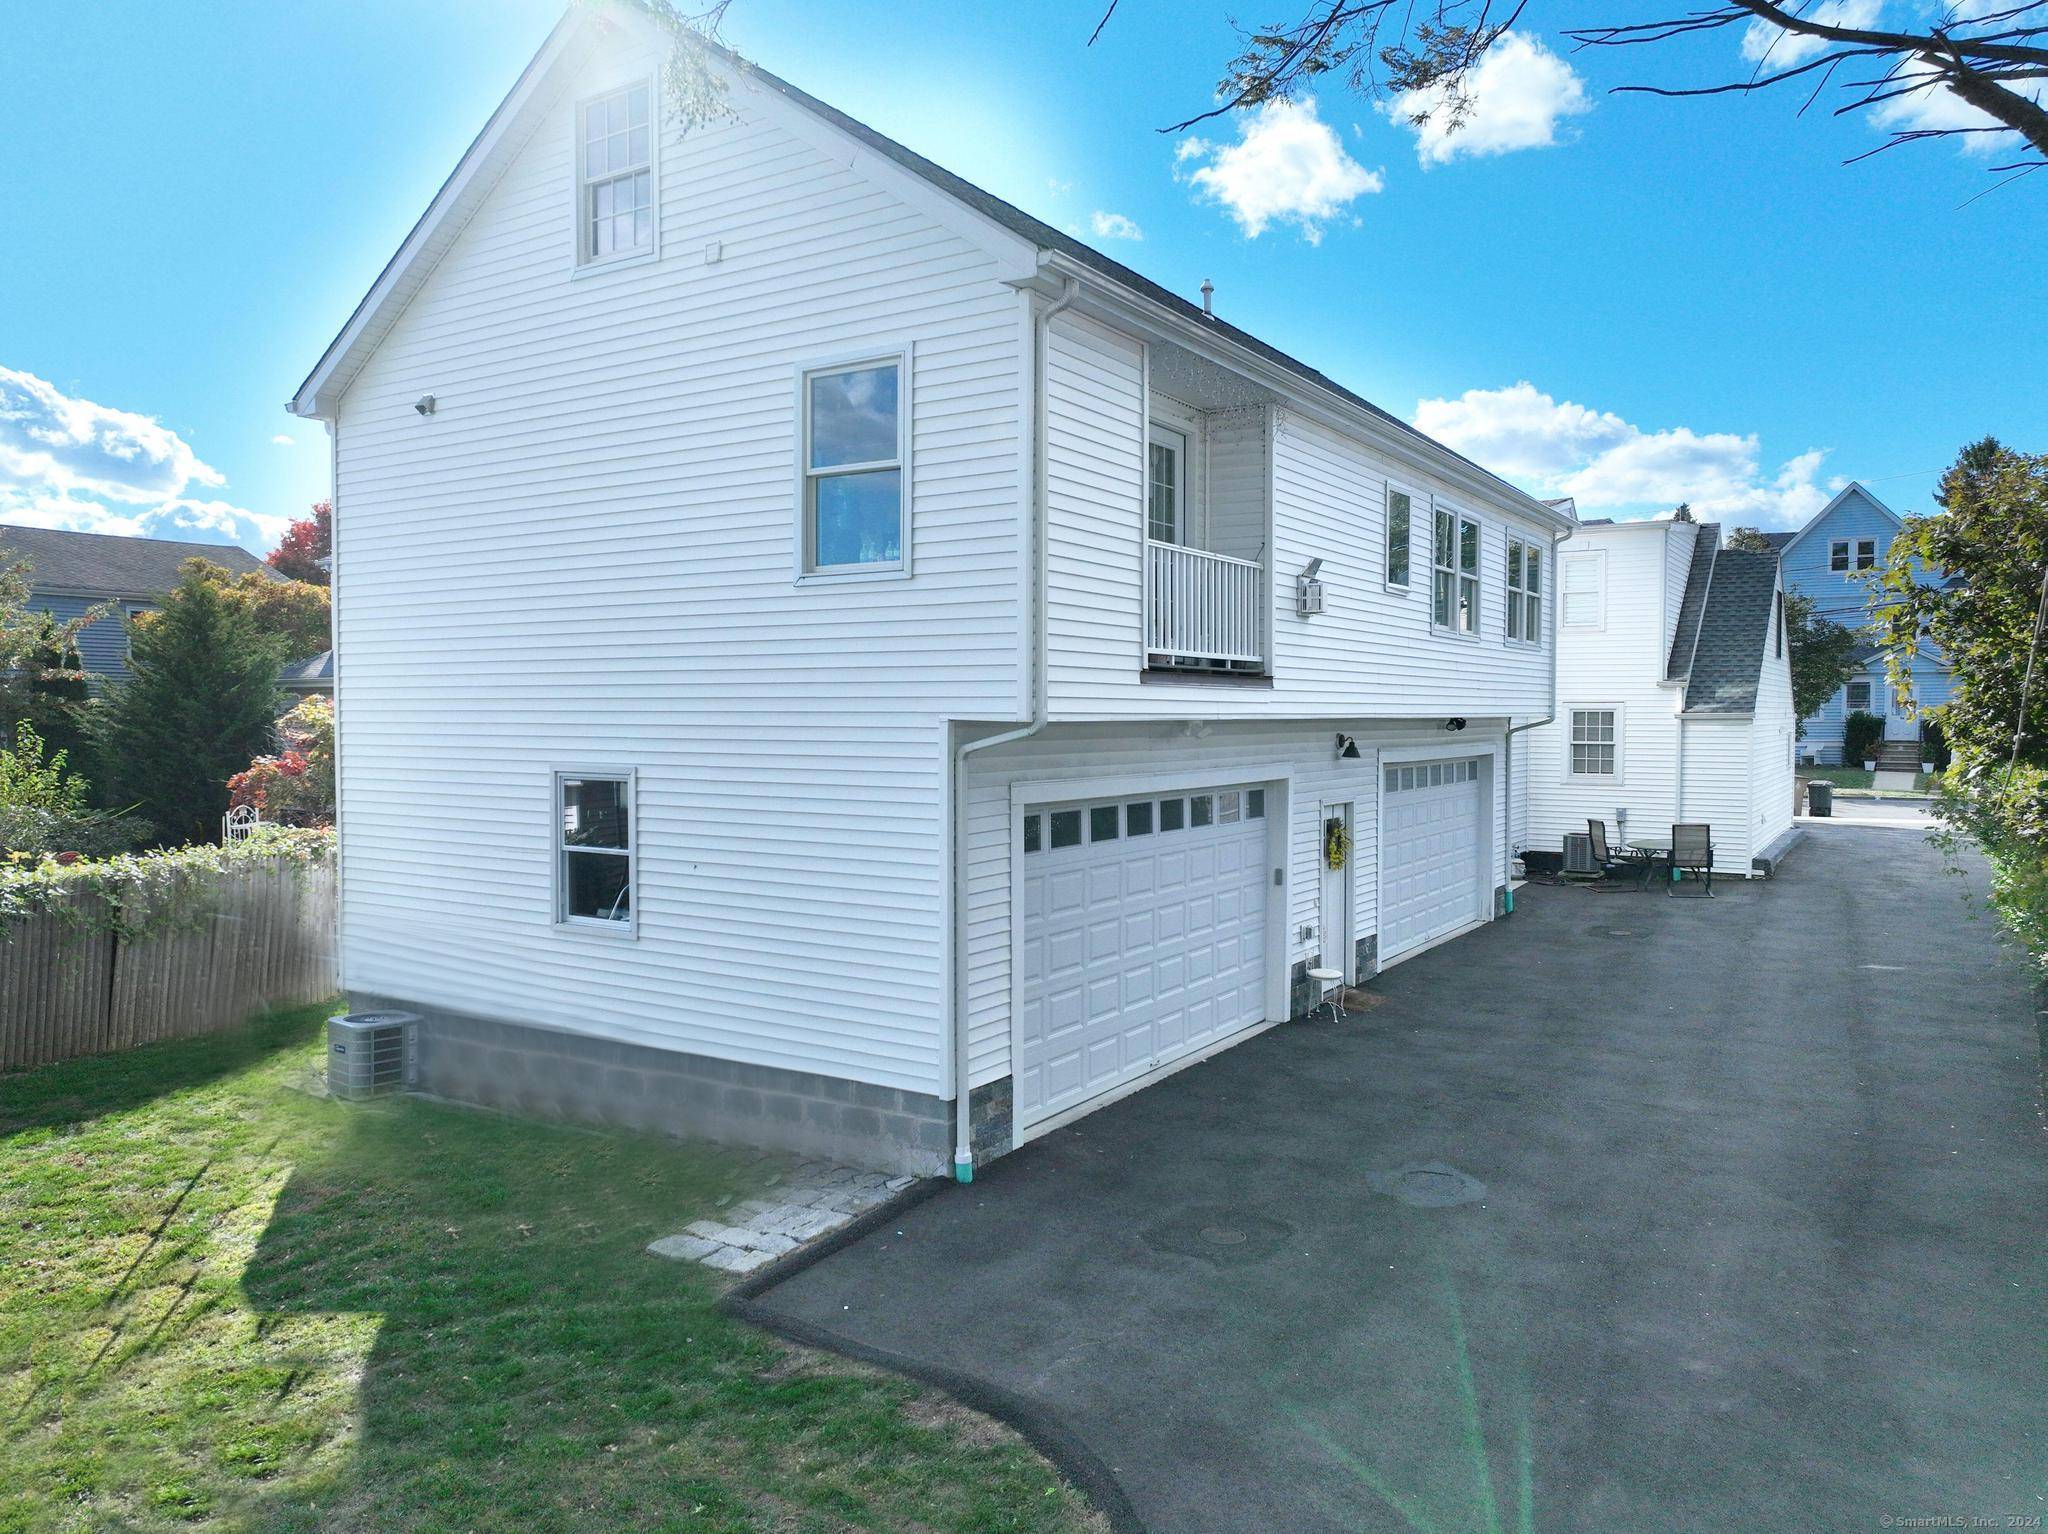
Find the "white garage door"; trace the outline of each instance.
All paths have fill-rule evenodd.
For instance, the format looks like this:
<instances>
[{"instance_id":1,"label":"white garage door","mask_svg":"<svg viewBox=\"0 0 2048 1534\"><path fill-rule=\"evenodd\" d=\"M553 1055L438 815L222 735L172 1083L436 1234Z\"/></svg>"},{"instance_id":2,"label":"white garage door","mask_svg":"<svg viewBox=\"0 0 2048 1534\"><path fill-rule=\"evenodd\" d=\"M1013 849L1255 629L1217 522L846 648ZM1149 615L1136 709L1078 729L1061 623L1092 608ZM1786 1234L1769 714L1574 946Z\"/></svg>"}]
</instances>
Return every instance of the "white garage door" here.
<instances>
[{"instance_id":1,"label":"white garage door","mask_svg":"<svg viewBox=\"0 0 2048 1534\"><path fill-rule=\"evenodd\" d=\"M1026 815L1023 836L1024 970L1014 1086L1017 1121L1024 1127L1116 1089L1151 1071L1265 1020L1268 860L1264 789L1243 787L1035 809Z\"/></svg>"},{"instance_id":2,"label":"white garage door","mask_svg":"<svg viewBox=\"0 0 2048 1534\"><path fill-rule=\"evenodd\" d=\"M1480 862L1483 837L1478 759L1469 758L1385 766L1381 840L1382 875L1381 958L1383 963L1479 919L1491 890Z\"/></svg>"}]
</instances>

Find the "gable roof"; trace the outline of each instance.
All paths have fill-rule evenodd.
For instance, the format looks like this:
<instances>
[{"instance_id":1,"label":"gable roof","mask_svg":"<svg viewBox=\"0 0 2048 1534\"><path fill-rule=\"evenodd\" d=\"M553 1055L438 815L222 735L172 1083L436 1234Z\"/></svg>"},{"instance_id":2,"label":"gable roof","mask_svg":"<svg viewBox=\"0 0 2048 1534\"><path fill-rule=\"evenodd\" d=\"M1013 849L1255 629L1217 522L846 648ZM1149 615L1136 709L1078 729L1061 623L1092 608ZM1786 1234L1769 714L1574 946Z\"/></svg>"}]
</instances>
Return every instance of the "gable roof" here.
<instances>
[{"instance_id":1,"label":"gable roof","mask_svg":"<svg viewBox=\"0 0 2048 1534\"><path fill-rule=\"evenodd\" d=\"M1303 385L1373 419L1432 458L1471 471L1536 519L1567 527L1577 520L1571 500L1541 501L1298 359L1227 322L1092 247L1035 217L728 50L706 41L705 46L737 79L763 88L916 178L1040 255L1056 254L1174 317L1278 367ZM298 415L322 417L352 374L351 359L367 357L491 189L495 167L517 152L538 122L535 103L554 72L588 52L590 27L607 24L587 6L575 4L551 33L286 408ZM620 13L628 25L651 26L628 11Z\"/></svg>"},{"instance_id":2,"label":"gable roof","mask_svg":"<svg viewBox=\"0 0 2048 1534\"><path fill-rule=\"evenodd\" d=\"M241 546L166 540L0 524L0 550L32 562L31 586L37 591L59 591L105 597L153 597L169 591L177 584L180 566L189 558L205 558L235 574L271 568Z\"/></svg>"},{"instance_id":3,"label":"gable roof","mask_svg":"<svg viewBox=\"0 0 2048 1534\"><path fill-rule=\"evenodd\" d=\"M1773 541L1784 539L1778 546L1780 554L1786 554L1851 498L1862 498L1897 526L1904 526L1902 518L1859 482L1851 481L1802 527L1788 535L1772 534Z\"/></svg>"},{"instance_id":4,"label":"gable roof","mask_svg":"<svg viewBox=\"0 0 2048 1534\"><path fill-rule=\"evenodd\" d=\"M1769 642L1780 559L1776 553L1721 549L1713 555L1710 586L1700 619L1686 686L1686 714L1743 715L1754 714L1764 655Z\"/></svg>"}]
</instances>

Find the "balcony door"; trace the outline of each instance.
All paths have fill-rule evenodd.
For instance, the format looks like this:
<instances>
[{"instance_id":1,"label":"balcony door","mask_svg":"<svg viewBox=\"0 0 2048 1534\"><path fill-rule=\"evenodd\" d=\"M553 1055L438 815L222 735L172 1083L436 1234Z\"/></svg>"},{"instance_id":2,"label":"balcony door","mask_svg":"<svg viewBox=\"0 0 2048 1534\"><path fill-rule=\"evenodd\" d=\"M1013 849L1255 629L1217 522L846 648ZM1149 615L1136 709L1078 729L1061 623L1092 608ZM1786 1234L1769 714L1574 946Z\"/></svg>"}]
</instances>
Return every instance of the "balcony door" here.
<instances>
[{"instance_id":1,"label":"balcony door","mask_svg":"<svg viewBox=\"0 0 2048 1534\"><path fill-rule=\"evenodd\" d=\"M1188 435L1155 422L1150 425L1148 460L1148 537L1155 542L1179 545L1186 541L1186 490L1188 459Z\"/></svg>"}]
</instances>

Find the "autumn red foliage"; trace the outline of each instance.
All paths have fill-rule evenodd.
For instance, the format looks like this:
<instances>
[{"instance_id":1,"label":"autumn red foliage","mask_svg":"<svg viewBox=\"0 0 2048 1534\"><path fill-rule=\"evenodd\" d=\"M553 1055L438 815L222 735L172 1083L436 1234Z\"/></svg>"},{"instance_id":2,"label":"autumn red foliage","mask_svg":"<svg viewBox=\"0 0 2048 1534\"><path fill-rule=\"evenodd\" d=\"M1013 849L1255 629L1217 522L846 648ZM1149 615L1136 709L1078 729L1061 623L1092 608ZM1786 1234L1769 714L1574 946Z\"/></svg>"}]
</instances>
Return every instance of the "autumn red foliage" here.
<instances>
[{"instance_id":1,"label":"autumn red foliage","mask_svg":"<svg viewBox=\"0 0 2048 1534\"><path fill-rule=\"evenodd\" d=\"M331 551L331 502L324 501L313 504L310 517L292 522L273 551L267 557L268 563L280 573L292 579L323 585L329 584L329 573L324 564Z\"/></svg>"}]
</instances>

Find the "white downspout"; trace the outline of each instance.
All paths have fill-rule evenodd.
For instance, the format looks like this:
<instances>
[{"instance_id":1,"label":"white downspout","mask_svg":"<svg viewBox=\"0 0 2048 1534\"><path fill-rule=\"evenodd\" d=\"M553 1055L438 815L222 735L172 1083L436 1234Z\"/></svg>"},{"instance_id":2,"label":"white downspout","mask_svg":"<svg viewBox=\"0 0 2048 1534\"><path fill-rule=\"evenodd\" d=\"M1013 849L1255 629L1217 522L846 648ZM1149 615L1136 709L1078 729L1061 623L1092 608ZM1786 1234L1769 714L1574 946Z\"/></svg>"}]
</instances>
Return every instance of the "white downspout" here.
<instances>
[{"instance_id":1,"label":"white downspout","mask_svg":"<svg viewBox=\"0 0 2048 1534\"><path fill-rule=\"evenodd\" d=\"M1514 765L1514 737L1518 734L1554 723L1557 716L1559 644L1558 640L1563 592L1557 557L1557 549L1570 538L1572 529L1568 528L1560 535L1553 535L1549 545L1549 567L1554 599L1549 605L1550 673L1549 710L1546 718L1518 726L1510 725L1505 735L1503 760L1506 800L1506 823L1512 831ZM1509 888L1507 911L1511 914L1513 894ZM1502 876L1506 880L1506 859Z\"/></svg>"},{"instance_id":2,"label":"white downspout","mask_svg":"<svg viewBox=\"0 0 2048 1534\"><path fill-rule=\"evenodd\" d=\"M955 1100L954 1177L963 1184L973 1177L968 1029L964 775L967 757L972 753L1036 736L1048 721L1045 602L1048 562L1045 396L1046 341L1051 321L1078 299L1078 282L1066 277L1060 298L1034 317L1032 351L1032 437L1029 462L1032 572L1025 648L1032 681L1031 715L1026 726L957 745L952 756L949 790L952 838L953 973L951 977L952 1047Z\"/></svg>"}]
</instances>

